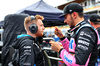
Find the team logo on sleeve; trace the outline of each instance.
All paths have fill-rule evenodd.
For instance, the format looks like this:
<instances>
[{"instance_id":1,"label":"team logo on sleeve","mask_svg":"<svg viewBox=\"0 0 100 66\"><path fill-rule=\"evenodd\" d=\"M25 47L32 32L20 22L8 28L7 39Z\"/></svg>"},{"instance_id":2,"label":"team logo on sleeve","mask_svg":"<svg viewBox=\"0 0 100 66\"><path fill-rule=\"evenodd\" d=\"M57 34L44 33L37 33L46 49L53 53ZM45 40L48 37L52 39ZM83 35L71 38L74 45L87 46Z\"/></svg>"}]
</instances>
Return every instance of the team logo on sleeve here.
<instances>
[{"instance_id":1,"label":"team logo on sleeve","mask_svg":"<svg viewBox=\"0 0 100 66\"><path fill-rule=\"evenodd\" d=\"M71 60L65 55L64 54L64 58L68 63L72 64L72 60Z\"/></svg>"},{"instance_id":2,"label":"team logo on sleeve","mask_svg":"<svg viewBox=\"0 0 100 66\"><path fill-rule=\"evenodd\" d=\"M71 52L75 52L75 48L76 46L74 38L71 38L69 45L69 51Z\"/></svg>"},{"instance_id":3,"label":"team logo on sleeve","mask_svg":"<svg viewBox=\"0 0 100 66\"><path fill-rule=\"evenodd\" d=\"M72 37L69 44L69 48L72 49L73 49L73 47L74 39Z\"/></svg>"}]
</instances>

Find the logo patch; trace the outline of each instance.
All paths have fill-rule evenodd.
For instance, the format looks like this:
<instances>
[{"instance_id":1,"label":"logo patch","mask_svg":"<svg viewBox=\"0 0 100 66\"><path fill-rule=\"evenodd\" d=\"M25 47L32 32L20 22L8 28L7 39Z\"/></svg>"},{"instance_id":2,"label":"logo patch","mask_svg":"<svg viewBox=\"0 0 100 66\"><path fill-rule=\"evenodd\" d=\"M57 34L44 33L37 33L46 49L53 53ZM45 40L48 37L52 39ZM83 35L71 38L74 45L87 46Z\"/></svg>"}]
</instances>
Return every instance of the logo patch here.
<instances>
[{"instance_id":1,"label":"logo patch","mask_svg":"<svg viewBox=\"0 0 100 66\"><path fill-rule=\"evenodd\" d=\"M74 39L72 37L69 44L69 48L72 49L73 49L73 47Z\"/></svg>"},{"instance_id":2,"label":"logo patch","mask_svg":"<svg viewBox=\"0 0 100 66\"><path fill-rule=\"evenodd\" d=\"M65 56L67 55L64 55L64 59L69 63L72 64L72 60L71 60L67 57Z\"/></svg>"}]
</instances>

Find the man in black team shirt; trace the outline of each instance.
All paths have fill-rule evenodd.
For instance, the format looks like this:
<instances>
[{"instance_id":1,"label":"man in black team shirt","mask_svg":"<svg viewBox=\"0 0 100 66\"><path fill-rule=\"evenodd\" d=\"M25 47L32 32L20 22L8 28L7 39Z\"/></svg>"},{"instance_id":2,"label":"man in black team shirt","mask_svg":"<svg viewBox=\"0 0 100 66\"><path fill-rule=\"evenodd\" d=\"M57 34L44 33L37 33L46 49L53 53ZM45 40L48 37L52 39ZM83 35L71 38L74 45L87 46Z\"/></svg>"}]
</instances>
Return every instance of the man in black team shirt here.
<instances>
[{"instance_id":1,"label":"man in black team shirt","mask_svg":"<svg viewBox=\"0 0 100 66\"><path fill-rule=\"evenodd\" d=\"M29 16L25 18L24 22L24 26L27 33L28 34L22 34L17 36L17 39L13 45L14 48L19 50L19 60L17 66L44 66L44 61L42 53L36 39L38 37L42 37L44 32L43 32L45 28L44 29L44 25L42 21L44 18L43 16L37 15L35 16Z\"/></svg>"}]
</instances>

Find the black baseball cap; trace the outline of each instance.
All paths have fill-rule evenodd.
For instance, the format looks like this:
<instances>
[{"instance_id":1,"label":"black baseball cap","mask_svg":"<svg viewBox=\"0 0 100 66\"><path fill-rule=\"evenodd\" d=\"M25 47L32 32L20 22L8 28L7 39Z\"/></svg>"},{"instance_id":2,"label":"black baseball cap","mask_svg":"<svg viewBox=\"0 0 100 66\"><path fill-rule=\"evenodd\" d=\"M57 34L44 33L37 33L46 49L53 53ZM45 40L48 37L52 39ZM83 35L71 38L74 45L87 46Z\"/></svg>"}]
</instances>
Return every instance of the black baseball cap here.
<instances>
[{"instance_id":1,"label":"black baseball cap","mask_svg":"<svg viewBox=\"0 0 100 66\"><path fill-rule=\"evenodd\" d=\"M60 18L66 16L64 15L69 14L75 12L83 12L83 8L80 4L76 3L71 3L67 5L66 5L63 10L65 12L63 14L59 16Z\"/></svg>"},{"instance_id":2,"label":"black baseball cap","mask_svg":"<svg viewBox=\"0 0 100 66\"><path fill-rule=\"evenodd\" d=\"M91 14L89 18L91 22L100 22L100 16L96 14L92 14L92 16Z\"/></svg>"}]
</instances>

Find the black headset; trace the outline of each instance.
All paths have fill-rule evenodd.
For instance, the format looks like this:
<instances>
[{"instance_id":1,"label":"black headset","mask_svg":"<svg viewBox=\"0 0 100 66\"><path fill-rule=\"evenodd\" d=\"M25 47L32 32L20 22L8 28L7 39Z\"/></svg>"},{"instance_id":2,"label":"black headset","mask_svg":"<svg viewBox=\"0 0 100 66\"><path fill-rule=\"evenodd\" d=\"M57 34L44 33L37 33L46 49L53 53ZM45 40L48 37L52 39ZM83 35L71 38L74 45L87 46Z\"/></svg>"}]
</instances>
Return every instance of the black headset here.
<instances>
[{"instance_id":1,"label":"black headset","mask_svg":"<svg viewBox=\"0 0 100 66\"><path fill-rule=\"evenodd\" d=\"M38 31L38 26L36 24L32 23L29 27L30 32L34 34L35 33ZM31 21L36 19L35 18L34 16L33 16L29 16L31 17Z\"/></svg>"}]
</instances>

